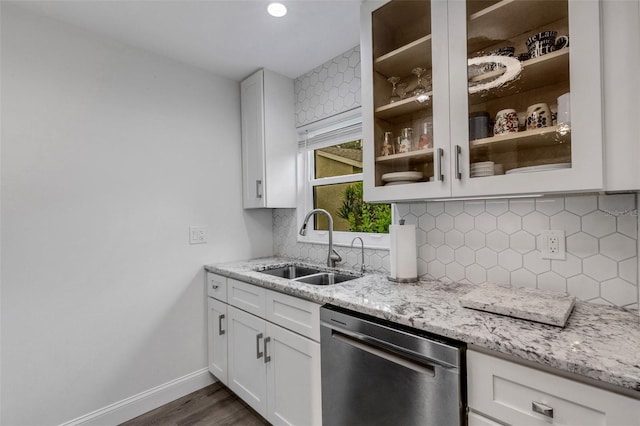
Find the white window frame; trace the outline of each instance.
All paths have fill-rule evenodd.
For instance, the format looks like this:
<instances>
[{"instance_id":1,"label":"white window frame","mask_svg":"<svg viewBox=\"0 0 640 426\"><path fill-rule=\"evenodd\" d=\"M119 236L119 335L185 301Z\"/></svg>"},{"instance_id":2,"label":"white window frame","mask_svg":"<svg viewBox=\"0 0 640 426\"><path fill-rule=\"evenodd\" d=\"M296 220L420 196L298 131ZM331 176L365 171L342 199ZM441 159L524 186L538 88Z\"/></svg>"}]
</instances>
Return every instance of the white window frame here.
<instances>
[{"instance_id":1,"label":"white window frame","mask_svg":"<svg viewBox=\"0 0 640 426\"><path fill-rule=\"evenodd\" d=\"M313 188L316 186L363 181L363 173L314 179L314 150L352 141L362 139L361 123L362 119L360 108L356 109L349 111L298 129L299 139L299 145L297 161L298 176L297 181L298 192L297 201L297 229L299 230L302 225L307 212L313 209ZM333 243L337 246L350 246L355 237L362 238L365 248L382 249L389 249L389 234L357 232L333 231ZM299 242L319 244L328 244L328 231L319 231L308 225L306 235L302 236L297 232L297 238ZM352 130L345 135L340 135L340 129L351 128ZM352 131L360 123L359 131ZM354 247L360 247L359 242L355 242ZM392 207L392 216L396 210ZM326 135L332 135L328 138L322 136ZM310 222L316 218L312 217Z\"/></svg>"}]
</instances>

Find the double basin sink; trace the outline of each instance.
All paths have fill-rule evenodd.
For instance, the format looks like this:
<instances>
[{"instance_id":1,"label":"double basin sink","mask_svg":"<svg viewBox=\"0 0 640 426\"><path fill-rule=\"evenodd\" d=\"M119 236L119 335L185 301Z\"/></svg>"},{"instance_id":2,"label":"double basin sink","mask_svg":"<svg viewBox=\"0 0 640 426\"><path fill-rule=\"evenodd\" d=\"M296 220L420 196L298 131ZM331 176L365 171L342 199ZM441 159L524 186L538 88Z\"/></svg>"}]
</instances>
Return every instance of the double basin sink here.
<instances>
[{"instance_id":1,"label":"double basin sink","mask_svg":"<svg viewBox=\"0 0 640 426\"><path fill-rule=\"evenodd\" d=\"M331 285L359 278L359 276L354 276L306 266L296 265L287 265L264 269L258 272L299 282L315 285Z\"/></svg>"}]
</instances>

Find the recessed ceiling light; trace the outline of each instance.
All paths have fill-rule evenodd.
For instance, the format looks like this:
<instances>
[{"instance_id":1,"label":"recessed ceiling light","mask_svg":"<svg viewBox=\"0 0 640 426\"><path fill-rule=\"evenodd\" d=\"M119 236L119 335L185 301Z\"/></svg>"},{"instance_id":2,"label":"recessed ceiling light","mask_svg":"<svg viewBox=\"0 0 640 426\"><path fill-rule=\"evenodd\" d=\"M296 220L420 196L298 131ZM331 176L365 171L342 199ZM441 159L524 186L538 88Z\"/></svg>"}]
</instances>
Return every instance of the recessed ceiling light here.
<instances>
[{"instance_id":1,"label":"recessed ceiling light","mask_svg":"<svg viewBox=\"0 0 640 426\"><path fill-rule=\"evenodd\" d=\"M282 17L286 15L287 11L286 7L281 3L279 3L273 2L275 3L270 3L267 8L268 13L273 16L276 17Z\"/></svg>"}]
</instances>

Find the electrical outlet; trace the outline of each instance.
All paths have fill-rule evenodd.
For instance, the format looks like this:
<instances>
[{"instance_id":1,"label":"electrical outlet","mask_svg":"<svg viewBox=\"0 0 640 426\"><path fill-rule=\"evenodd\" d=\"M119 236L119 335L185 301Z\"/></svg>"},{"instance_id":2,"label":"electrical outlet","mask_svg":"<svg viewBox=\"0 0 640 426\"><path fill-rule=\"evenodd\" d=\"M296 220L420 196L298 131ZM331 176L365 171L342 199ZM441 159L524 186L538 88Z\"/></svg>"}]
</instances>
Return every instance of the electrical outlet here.
<instances>
[{"instance_id":1,"label":"electrical outlet","mask_svg":"<svg viewBox=\"0 0 640 426\"><path fill-rule=\"evenodd\" d=\"M190 238L190 244L202 244L207 243L207 226L189 226Z\"/></svg>"},{"instance_id":2,"label":"electrical outlet","mask_svg":"<svg viewBox=\"0 0 640 426\"><path fill-rule=\"evenodd\" d=\"M561 230L542 230L541 233L542 240L541 251L541 258L546 259L557 259L564 260L566 257L565 232Z\"/></svg>"}]
</instances>

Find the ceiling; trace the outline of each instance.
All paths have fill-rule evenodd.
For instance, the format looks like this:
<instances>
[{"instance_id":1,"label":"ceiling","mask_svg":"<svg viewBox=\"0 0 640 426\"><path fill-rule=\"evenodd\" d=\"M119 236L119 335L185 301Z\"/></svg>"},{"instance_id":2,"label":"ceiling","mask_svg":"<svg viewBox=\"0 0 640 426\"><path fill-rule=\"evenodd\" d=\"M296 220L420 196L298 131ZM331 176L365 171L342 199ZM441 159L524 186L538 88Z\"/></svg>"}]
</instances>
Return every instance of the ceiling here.
<instances>
[{"instance_id":1,"label":"ceiling","mask_svg":"<svg viewBox=\"0 0 640 426\"><path fill-rule=\"evenodd\" d=\"M134 46L196 66L233 80L241 80L257 69L264 67L292 78L299 76L359 44L359 0L279 0L288 7L287 16L280 18L271 17L265 9L270 1L264 0L89 0L82 1L49 0L45 1L16 1L11 3Z\"/></svg>"}]
</instances>

